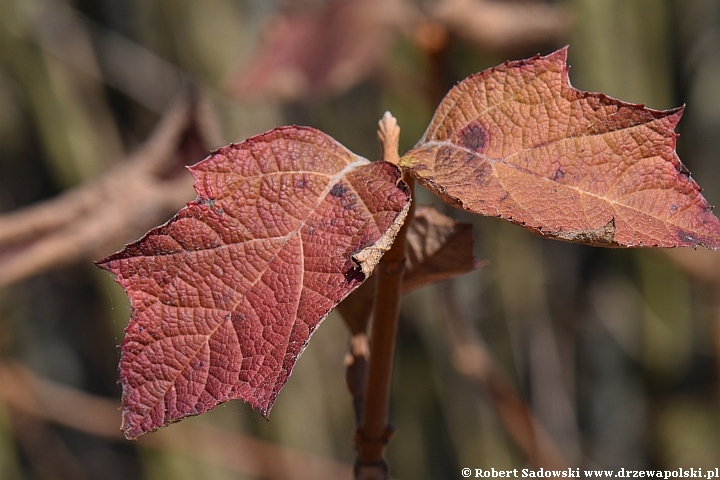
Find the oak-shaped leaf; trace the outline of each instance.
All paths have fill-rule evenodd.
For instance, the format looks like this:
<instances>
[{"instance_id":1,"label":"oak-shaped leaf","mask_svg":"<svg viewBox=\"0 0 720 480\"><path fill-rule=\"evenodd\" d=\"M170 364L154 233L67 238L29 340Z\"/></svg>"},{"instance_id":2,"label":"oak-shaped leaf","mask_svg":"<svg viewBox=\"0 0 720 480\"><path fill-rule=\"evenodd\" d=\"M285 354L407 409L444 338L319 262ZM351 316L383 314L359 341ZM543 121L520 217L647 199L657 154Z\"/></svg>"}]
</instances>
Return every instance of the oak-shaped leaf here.
<instances>
[{"instance_id":1,"label":"oak-shaped leaf","mask_svg":"<svg viewBox=\"0 0 720 480\"><path fill-rule=\"evenodd\" d=\"M458 222L440 212L434 206L417 205L406 235L406 262L402 290L405 294L415 289L455 277L481 268L486 262L476 259L473 255L473 246L472 225ZM353 292L338 306L338 310L353 334L364 332L372 312L375 283L374 276Z\"/></svg>"},{"instance_id":2,"label":"oak-shaped leaf","mask_svg":"<svg viewBox=\"0 0 720 480\"><path fill-rule=\"evenodd\" d=\"M441 102L426 132L416 146L402 158L400 164L448 203L478 214L496 216L523 226L542 236L599 246L703 246L714 249L720 245L720 223L675 151L677 136L674 131L684 108L659 111L628 103L597 93L579 91L569 84L566 47L547 56L508 62L469 77L454 87Z\"/></svg>"},{"instance_id":3,"label":"oak-shaped leaf","mask_svg":"<svg viewBox=\"0 0 720 480\"><path fill-rule=\"evenodd\" d=\"M283 127L220 149L190 168L198 196L166 224L156 228L134 243L98 263L114 274L129 296L133 312L121 346L120 379L123 389L122 409L124 434L130 439L232 399L242 399L266 416L313 332L330 310L368 277L382 254L389 248L407 213L411 196L396 166L385 162L372 163L355 155L324 133L308 127Z\"/></svg>"}]
</instances>

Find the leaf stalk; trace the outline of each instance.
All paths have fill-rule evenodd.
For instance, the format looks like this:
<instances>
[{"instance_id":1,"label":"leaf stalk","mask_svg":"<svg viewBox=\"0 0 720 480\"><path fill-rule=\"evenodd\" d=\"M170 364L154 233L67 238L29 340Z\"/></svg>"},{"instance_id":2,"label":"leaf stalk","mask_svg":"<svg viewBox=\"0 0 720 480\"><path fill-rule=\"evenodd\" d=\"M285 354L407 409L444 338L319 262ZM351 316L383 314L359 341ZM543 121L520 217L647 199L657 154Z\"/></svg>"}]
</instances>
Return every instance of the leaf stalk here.
<instances>
[{"instance_id":1,"label":"leaf stalk","mask_svg":"<svg viewBox=\"0 0 720 480\"><path fill-rule=\"evenodd\" d=\"M360 425L356 434L357 459L355 465L355 480L386 480L388 476L388 468L384 458L384 451L394 431L387 422L388 418L391 384L402 291L402 284L405 271L406 243L407 231L414 213L414 206L411 205L409 213L390 250L383 256L376 271L377 279L370 336L370 353L365 384L364 399ZM399 161L398 146L400 129L395 118L387 111L379 123L378 133L383 149L383 159L397 165ZM407 172L403 172L403 179L414 194L414 181Z\"/></svg>"}]
</instances>

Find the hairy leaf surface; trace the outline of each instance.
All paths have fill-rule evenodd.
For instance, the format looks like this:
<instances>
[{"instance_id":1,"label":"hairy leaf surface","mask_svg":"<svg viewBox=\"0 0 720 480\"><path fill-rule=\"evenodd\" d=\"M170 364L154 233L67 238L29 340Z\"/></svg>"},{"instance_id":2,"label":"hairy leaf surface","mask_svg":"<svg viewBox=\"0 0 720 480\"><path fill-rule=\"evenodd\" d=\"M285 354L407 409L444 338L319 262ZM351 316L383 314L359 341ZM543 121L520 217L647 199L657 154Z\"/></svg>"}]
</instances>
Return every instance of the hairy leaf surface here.
<instances>
[{"instance_id":1,"label":"hairy leaf surface","mask_svg":"<svg viewBox=\"0 0 720 480\"><path fill-rule=\"evenodd\" d=\"M401 166L409 168L419 181L451 204L475 213L503 218L547 237L599 246L704 246L715 249L720 243L720 223L676 153L675 129L684 108L661 111L623 102L601 94L579 91L569 84L565 48L547 56L509 62L469 77L452 89L440 104L426 132L415 148L401 158Z\"/></svg>"},{"instance_id":2,"label":"hairy leaf surface","mask_svg":"<svg viewBox=\"0 0 720 480\"><path fill-rule=\"evenodd\" d=\"M98 263L115 274L131 299L132 316L121 346L120 378L123 388L123 429L129 439L191 415L197 415L229 399L243 399L266 416L316 327L336 304L362 283L392 242L408 211L409 192L396 166L385 162L372 163L355 155L323 133L310 128L284 127L216 151L211 156L191 168L198 197L166 224L150 231L141 239Z\"/></svg>"}]
</instances>

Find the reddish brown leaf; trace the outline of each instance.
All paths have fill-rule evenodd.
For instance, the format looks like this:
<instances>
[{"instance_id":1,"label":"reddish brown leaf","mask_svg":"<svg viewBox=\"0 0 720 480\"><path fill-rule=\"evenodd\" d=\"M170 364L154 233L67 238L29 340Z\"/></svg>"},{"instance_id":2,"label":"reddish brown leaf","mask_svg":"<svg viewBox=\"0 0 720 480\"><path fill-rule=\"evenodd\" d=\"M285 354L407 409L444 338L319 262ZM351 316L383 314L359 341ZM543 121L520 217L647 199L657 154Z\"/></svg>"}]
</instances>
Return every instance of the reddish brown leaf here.
<instances>
[{"instance_id":1,"label":"reddish brown leaf","mask_svg":"<svg viewBox=\"0 0 720 480\"><path fill-rule=\"evenodd\" d=\"M403 293L464 274L482 267L486 263L473 257L472 225L458 222L436 210L434 206L418 205L408 229L406 240L407 249L406 268L403 284ZM365 331L371 313L375 284L372 278L351 294L339 305L338 309L351 331L355 334Z\"/></svg>"},{"instance_id":2,"label":"reddish brown leaf","mask_svg":"<svg viewBox=\"0 0 720 480\"><path fill-rule=\"evenodd\" d=\"M441 103L423 138L400 162L424 184L449 203L475 213L500 217L523 226L541 235L563 240L600 246L704 246L715 249L720 243L720 223L675 152L676 135L673 131L684 109L659 111L620 101L598 93L582 92L570 86L565 48L547 56L510 62L471 76L452 89Z\"/></svg>"},{"instance_id":3,"label":"reddish brown leaf","mask_svg":"<svg viewBox=\"0 0 720 480\"><path fill-rule=\"evenodd\" d=\"M311 128L284 127L219 150L190 169L199 199L186 205L170 222L149 232L142 239L98 263L115 275L130 297L133 313L121 346L120 379L123 386L123 429L129 439L191 415L199 414L229 399L243 399L266 416L313 332L329 311L371 273L381 254L388 249L407 212L410 194L395 165L383 162L371 163L353 154L325 134Z\"/></svg>"},{"instance_id":4,"label":"reddish brown leaf","mask_svg":"<svg viewBox=\"0 0 720 480\"><path fill-rule=\"evenodd\" d=\"M416 209L407 237L407 269L403 284L403 291L408 292L417 288L455 277L476 270L486 263L473 257L472 225L458 222L440 212L434 206L419 205Z\"/></svg>"},{"instance_id":5,"label":"reddish brown leaf","mask_svg":"<svg viewBox=\"0 0 720 480\"><path fill-rule=\"evenodd\" d=\"M373 72L383 58L389 47L393 32L392 17L405 7L401 0L332 0L320 11L298 13L281 17L269 24L268 38L251 63L238 70L228 82L228 91L242 98L266 98L283 101L296 101L311 97L321 97L339 94L356 85Z\"/></svg>"}]
</instances>

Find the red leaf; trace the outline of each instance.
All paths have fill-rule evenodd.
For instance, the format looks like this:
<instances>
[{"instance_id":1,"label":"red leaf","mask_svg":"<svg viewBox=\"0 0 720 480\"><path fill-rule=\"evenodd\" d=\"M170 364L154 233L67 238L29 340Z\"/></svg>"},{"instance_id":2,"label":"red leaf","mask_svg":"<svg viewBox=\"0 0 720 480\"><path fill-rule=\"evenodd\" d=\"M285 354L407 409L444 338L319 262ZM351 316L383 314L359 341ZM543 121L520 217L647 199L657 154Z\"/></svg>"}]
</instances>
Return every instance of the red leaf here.
<instances>
[{"instance_id":1,"label":"red leaf","mask_svg":"<svg viewBox=\"0 0 720 480\"><path fill-rule=\"evenodd\" d=\"M121 346L120 378L123 388L123 429L129 439L191 415L199 414L229 399L243 399L266 416L316 327L333 307L370 275L381 254L389 248L408 210L409 192L396 166L383 162L371 163L353 154L327 135L312 128L284 127L219 150L190 169L199 199L186 205L170 222L153 230L125 249L99 262L100 266L114 273L130 297L133 313Z\"/></svg>"},{"instance_id":2,"label":"red leaf","mask_svg":"<svg viewBox=\"0 0 720 480\"><path fill-rule=\"evenodd\" d=\"M267 40L250 64L244 66L232 75L228 84L228 90L242 98L262 97L282 101L296 101L310 97L320 97L337 95L360 83L380 64L389 48L393 33L393 17L397 10L402 10L403 2L387 0L334 0L327 3L323 9L310 13L304 12L277 18L275 22L271 23Z\"/></svg>"},{"instance_id":3,"label":"red leaf","mask_svg":"<svg viewBox=\"0 0 720 480\"><path fill-rule=\"evenodd\" d=\"M598 93L582 92L570 86L565 48L547 56L510 62L471 76L452 89L441 103L423 138L400 162L424 184L449 203L475 213L499 217L521 225L541 235L563 240L600 246L704 246L715 249L720 243L720 223L675 153L676 135L673 131L684 109L659 111L620 101Z\"/></svg>"}]
</instances>

